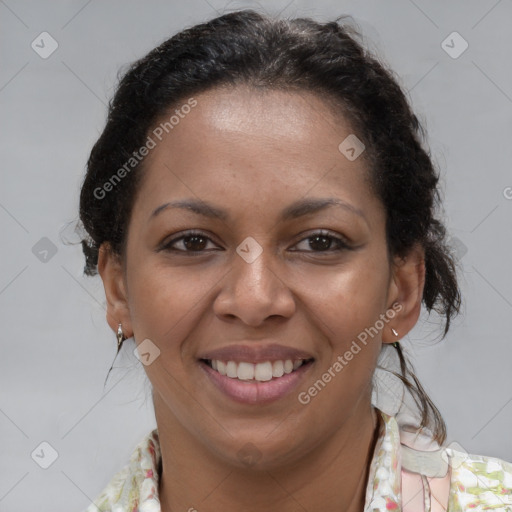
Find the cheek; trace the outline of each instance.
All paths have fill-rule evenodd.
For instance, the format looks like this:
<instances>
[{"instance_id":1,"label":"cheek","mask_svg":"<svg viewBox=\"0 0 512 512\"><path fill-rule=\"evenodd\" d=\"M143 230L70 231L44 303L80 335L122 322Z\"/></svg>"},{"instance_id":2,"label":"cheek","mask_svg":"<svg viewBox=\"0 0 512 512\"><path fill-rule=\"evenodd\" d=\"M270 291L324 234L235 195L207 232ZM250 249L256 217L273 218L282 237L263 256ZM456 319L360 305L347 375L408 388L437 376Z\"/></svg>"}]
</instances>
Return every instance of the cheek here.
<instances>
[{"instance_id":1,"label":"cheek","mask_svg":"<svg viewBox=\"0 0 512 512\"><path fill-rule=\"evenodd\" d=\"M374 330L378 320L385 311L388 274L384 265L378 265L367 260L361 265L348 266L338 272L332 272L326 279L319 279L318 275L305 277L301 284L306 302L305 307L314 314L310 316L317 329L321 331L323 340L318 345L320 357L318 368L308 387L302 390L308 397L316 410L332 410L332 425L336 424L348 415L363 396L367 396L371 391L371 383L381 346L381 330ZM326 351L327 343L331 346Z\"/></svg>"},{"instance_id":2,"label":"cheek","mask_svg":"<svg viewBox=\"0 0 512 512\"><path fill-rule=\"evenodd\" d=\"M333 340L333 345L344 346L366 329L375 324L380 314L384 313L386 305L388 275L387 268L384 264L376 262L373 258L354 258L354 262L338 269L318 270L301 275L300 284L300 290L296 293L302 297L306 308L314 313L315 321L329 339Z\"/></svg>"},{"instance_id":3,"label":"cheek","mask_svg":"<svg viewBox=\"0 0 512 512\"><path fill-rule=\"evenodd\" d=\"M148 338L156 343L162 351L171 351L175 353L180 347L182 341L198 322L197 313L202 311L216 280L208 273L191 271L191 267L184 267L180 269L160 266L147 262L137 265L137 271L132 273L132 280L128 283L130 299L130 312L137 341Z\"/></svg>"}]
</instances>

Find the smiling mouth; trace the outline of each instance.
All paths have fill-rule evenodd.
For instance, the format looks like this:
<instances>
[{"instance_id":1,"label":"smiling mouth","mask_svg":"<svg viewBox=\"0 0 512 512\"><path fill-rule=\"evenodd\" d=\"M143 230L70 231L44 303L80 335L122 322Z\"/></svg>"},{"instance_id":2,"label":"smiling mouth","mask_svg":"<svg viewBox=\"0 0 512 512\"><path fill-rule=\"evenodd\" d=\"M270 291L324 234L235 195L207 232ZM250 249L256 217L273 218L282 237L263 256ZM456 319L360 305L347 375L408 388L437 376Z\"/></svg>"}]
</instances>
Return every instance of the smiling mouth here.
<instances>
[{"instance_id":1,"label":"smiling mouth","mask_svg":"<svg viewBox=\"0 0 512 512\"><path fill-rule=\"evenodd\" d=\"M266 382L278 379L284 376L292 373L303 367L312 363L315 359L312 358L308 359L292 359L269 361L254 363L242 361L238 362L234 361L225 361L213 359L201 359L200 361L207 366L221 375L238 381L261 382Z\"/></svg>"}]
</instances>

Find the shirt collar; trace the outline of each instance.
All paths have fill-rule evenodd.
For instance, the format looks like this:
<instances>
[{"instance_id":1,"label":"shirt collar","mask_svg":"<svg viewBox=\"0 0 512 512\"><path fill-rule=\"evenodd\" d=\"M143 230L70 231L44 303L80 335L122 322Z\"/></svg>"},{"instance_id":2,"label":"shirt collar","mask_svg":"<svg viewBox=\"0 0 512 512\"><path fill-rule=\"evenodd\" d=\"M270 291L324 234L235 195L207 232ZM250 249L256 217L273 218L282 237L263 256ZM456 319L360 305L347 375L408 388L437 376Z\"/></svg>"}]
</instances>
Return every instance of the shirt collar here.
<instances>
[{"instance_id":1,"label":"shirt collar","mask_svg":"<svg viewBox=\"0 0 512 512\"><path fill-rule=\"evenodd\" d=\"M130 463L116 475L109 485L95 501L97 506L91 505L86 512L97 512L98 508L103 511L105 506L109 506L113 512L161 512L158 491L158 484L162 466L161 453L159 441L158 430L154 429L138 444L130 459ZM399 427L395 417L387 414L377 409L383 420L376 443L370 468L365 498L365 512L386 512L391 510L400 511L401 468L399 456L400 452L400 442Z\"/></svg>"},{"instance_id":2,"label":"shirt collar","mask_svg":"<svg viewBox=\"0 0 512 512\"><path fill-rule=\"evenodd\" d=\"M383 426L380 431L374 450L372 461L370 467L366 492L364 512L385 512L391 510L400 511L401 483L400 440L400 433L398 424L395 417L378 410L383 421Z\"/></svg>"}]
</instances>

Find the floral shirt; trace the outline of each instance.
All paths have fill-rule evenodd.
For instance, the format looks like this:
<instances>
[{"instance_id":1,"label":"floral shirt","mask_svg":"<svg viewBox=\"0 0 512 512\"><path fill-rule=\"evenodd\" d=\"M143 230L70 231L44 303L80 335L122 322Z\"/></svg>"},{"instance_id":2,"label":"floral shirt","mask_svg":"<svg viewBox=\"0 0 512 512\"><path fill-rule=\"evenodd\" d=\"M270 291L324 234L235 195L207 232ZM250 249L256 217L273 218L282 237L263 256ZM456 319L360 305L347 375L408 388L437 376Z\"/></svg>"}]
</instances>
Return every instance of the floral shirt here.
<instances>
[{"instance_id":1,"label":"floral shirt","mask_svg":"<svg viewBox=\"0 0 512 512\"><path fill-rule=\"evenodd\" d=\"M406 439L409 434L402 432L395 417L378 410L382 417L383 423L371 463L366 491L364 512L385 512L389 511L404 512L411 509L415 512L440 510L449 512L474 511L512 512L512 464L497 458L468 454L462 451L447 447L440 447L434 452L431 447L427 451L440 455L451 469L446 475L446 507L441 499L437 499L434 492L433 479L421 474L420 470L415 474L409 471L414 460L426 460L417 457L418 444ZM116 474L85 512L161 512L158 494L158 484L161 471L161 454L157 428L149 433L135 449L128 464ZM424 482L422 494L404 487L412 487L413 476ZM407 461L409 466L407 470L401 465ZM406 452L407 446L416 448ZM402 499L407 492L407 503Z\"/></svg>"}]
</instances>

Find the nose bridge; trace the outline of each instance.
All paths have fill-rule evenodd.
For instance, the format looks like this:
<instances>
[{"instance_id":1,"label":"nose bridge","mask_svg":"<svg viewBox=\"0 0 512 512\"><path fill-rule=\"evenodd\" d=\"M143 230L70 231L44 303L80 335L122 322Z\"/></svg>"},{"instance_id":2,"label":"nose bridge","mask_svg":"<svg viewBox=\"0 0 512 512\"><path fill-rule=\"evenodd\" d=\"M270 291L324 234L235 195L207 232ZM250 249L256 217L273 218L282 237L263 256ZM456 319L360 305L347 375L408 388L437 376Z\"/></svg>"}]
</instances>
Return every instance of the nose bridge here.
<instances>
[{"instance_id":1,"label":"nose bridge","mask_svg":"<svg viewBox=\"0 0 512 512\"><path fill-rule=\"evenodd\" d=\"M250 287L254 293L270 293L270 286L271 277L275 278L270 270L273 266L272 261L272 249L267 245L262 245L254 237L247 237L236 247L236 255L233 262L234 268L233 277L236 281L236 286Z\"/></svg>"},{"instance_id":2,"label":"nose bridge","mask_svg":"<svg viewBox=\"0 0 512 512\"><path fill-rule=\"evenodd\" d=\"M261 244L251 237L247 237L236 247L236 252L233 256L231 272L227 274L223 287L215 303L216 312L221 315L236 316L248 324L257 325L270 316L288 316L293 313L294 305L293 298L286 284L276 275L275 254L270 247Z\"/></svg>"}]
</instances>

